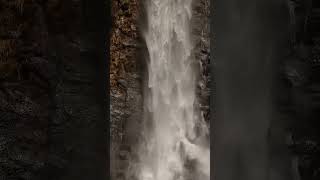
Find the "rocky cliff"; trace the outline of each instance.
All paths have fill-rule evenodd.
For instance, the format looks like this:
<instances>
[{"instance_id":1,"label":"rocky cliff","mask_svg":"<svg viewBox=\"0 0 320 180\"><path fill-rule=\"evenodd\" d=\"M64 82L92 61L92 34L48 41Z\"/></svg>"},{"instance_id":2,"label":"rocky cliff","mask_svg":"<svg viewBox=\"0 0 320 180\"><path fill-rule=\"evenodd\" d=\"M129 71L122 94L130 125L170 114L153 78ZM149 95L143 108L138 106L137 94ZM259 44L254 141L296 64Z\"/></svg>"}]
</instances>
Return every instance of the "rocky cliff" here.
<instances>
[{"instance_id":1,"label":"rocky cliff","mask_svg":"<svg viewBox=\"0 0 320 180\"><path fill-rule=\"evenodd\" d=\"M144 1L140 0L134 0L122 1L112 0L112 13L113 23L110 48L111 52L110 80L111 88L110 94L111 98L111 152L111 171L112 179L123 178L129 178L127 172L129 167L130 161L135 161L135 148L139 138L143 115L143 83L147 78L146 67L145 67L147 51L144 40L140 34L144 27L145 21L145 12ZM200 1L194 1L192 24L193 40L195 45L194 54L196 61L194 66L198 69L199 77L199 81L197 91L197 95L199 99L197 106L209 124L209 73L210 71L208 67L210 62L208 17L209 17L209 0L202 0Z\"/></svg>"},{"instance_id":2,"label":"rocky cliff","mask_svg":"<svg viewBox=\"0 0 320 180\"><path fill-rule=\"evenodd\" d=\"M107 157L107 149L105 145L107 140L107 134L103 134L107 126L106 117L102 114L107 113L107 109L102 109L105 102L106 90L101 87L105 78L100 73L100 68L106 68L96 55L101 48L100 41L96 39L94 43L99 44L90 48L89 36L85 31L98 32L93 25L84 21L85 28L81 28L82 17L79 0L64 1L58 0L0 0L0 60L0 125L0 179L12 180L19 179L54 179L91 178L96 179L104 175ZM106 12L105 4L101 4L94 8L96 12ZM80 168L86 168L86 171L76 172ZM95 17L95 21L100 21L99 17ZM84 10L93 6L85 6ZM99 155L101 159L93 159ZM80 38L81 30L83 33Z\"/></svg>"},{"instance_id":3,"label":"rocky cliff","mask_svg":"<svg viewBox=\"0 0 320 180\"><path fill-rule=\"evenodd\" d=\"M132 147L136 142L138 133L136 132L138 124L142 117L142 83L141 85L142 75L141 69L142 64L140 59L139 52L141 52L141 44L142 42L139 30L139 22L141 6L141 2L137 0L128 0L126 1L112 0L112 26L110 46L110 100L110 126L111 144L110 148L111 168L111 179L125 178L125 173L129 164L130 158L132 158Z\"/></svg>"},{"instance_id":4,"label":"rocky cliff","mask_svg":"<svg viewBox=\"0 0 320 180\"><path fill-rule=\"evenodd\" d=\"M4 179L32 179L38 174L45 165L46 160L48 157L48 129L50 109L52 105L50 88L53 86L56 73L55 66L49 62L48 45L48 27L47 20L49 12L53 10L57 5L53 3L42 4L37 2L29 1L13 0L15 1L0 1L1 13L0 17L1 25L0 49L1 55L1 60L0 64L1 72L1 91L0 95L1 103L1 161L0 176Z\"/></svg>"}]
</instances>

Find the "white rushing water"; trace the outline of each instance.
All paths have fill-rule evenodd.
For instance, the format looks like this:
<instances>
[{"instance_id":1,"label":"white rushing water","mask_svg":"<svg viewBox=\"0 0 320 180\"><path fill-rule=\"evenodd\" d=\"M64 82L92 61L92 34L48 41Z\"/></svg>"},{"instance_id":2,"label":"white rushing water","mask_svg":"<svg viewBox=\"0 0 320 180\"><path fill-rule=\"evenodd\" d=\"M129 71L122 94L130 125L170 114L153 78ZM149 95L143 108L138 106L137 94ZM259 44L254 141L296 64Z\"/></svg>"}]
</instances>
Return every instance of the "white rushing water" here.
<instances>
[{"instance_id":1,"label":"white rushing water","mask_svg":"<svg viewBox=\"0 0 320 180\"><path fill-rule=\"evenodd\" d=\"M141 145L140 158L142 162L138 174L140 180L209 180L210 174L210 155L209 142L206 138L209 132L206 124L201 116L195 110L194 106L196 99L195 91L197 74L194 70L193 63L195 60L192 55L193 43L192 45L190 30L190 24L192 13L191 8L192 0L147 0L147 8L148 28L144 35L148 50L150 60L148 63L148 70L149 78L148 82L149 94L146 98L145 106L151 115L147 121L153 125L145 135L146 143Z\"/></svg>"}]
</instances>

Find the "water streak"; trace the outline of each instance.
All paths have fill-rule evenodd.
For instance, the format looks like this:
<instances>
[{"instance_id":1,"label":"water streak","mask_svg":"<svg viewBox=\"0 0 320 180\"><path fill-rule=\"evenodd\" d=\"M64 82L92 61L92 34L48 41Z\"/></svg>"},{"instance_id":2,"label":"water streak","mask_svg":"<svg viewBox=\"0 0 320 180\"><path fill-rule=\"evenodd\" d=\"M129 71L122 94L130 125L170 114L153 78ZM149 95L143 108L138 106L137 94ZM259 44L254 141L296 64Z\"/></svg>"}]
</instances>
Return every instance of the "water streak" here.
<instances>
[{"instance_id":1,"label":"water streak","mask_svg":"<svg viewBox=\"0 0 320 180\"><path fill-rule=\"evenodd\" d=\"M192 0L151 0L147 1L148 30L143 34L147 45L150 60L148 63L148 69L149 79L147 84L150 91L145 106L151 115L147 121L153 125L148 130L145 135L146 140L145 144L141 144L141 166L138 174L140 180L182 180L189 179L200 180L198 179L208 180L210 176L210 157L209 142L206 138L209 132L207 126L198 112L194 109L196 98L195 92L196 84L196 74L193 65L195 61L192 54L193 46L191 39L190 28L190 24L192 13Z\"/></svg>"}]
</instances>

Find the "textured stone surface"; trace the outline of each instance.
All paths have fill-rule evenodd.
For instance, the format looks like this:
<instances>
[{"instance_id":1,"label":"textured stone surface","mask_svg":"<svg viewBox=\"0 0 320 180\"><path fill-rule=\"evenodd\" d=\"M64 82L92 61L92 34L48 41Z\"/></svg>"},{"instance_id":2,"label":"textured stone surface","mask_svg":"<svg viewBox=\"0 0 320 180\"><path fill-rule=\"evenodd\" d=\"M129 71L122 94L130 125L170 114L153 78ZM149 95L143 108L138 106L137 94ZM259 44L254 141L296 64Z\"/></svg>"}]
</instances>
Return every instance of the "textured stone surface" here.
<instances>
[{"instance_id":1,"label":"textured stone surface","mask_svg":"<svg viewBox=\"0 0 320 180\"><path fill-rule=\"evenodd\" d=\"M108 110L102 108L103 97L97 98L101 93L101 81L98 74L100 65L95 65L95 58L100 59L93 56L89 57L90 61L84 57L80 58L80 24L82 16L80 9L80 1L74 0L70 1L52 0L45 1L25 0L0 0L0 7L0 58L0 125L0 177L7 180L24 179L51 179L72 178L75 172L84 178L91 173L93 178L100 176L99 169L105 167L103 163L98 166L93 165L102 161L106 164L106 134L100 136L107 124L106 117L102 117ZM98 153L102 160L95 160L93 156L97 156ZM86 171L79 172L79 168L87 168ZM80 167L79 161L88 167ZM81 41L89 44L85 38ZM96 45L99 41L94 41Z\"/></svg>"},{"instance_id":2,"label":"textured stone surface","mask_svg":"<svg viewBox=\"0 0 320 180\"><path fill-rule=\"evenodd\" d=\"M194 41L194 46L195 44L194 50L195 62L199 77L198 76L197 91L197 95L198 101L197 103L202 115L207 123L209 128L210 111L209 107L210 91L209 87L210 87L211 76L210 63L210 43L209 32L210 34L209 27L209 9L210 7L209 0L201 0L199 1L194 1L193 7L192 28L192 33Z\"/></svg>"},{"instance_id":3,"label":"textured stone surface","mask_svg":"<svg viewBox=\"0 0 320 180\"><path fill-rule=\"evenodd\" d=\"M141 7L138 0L119 1L113 0L112 3L112 9L113 27L111 36L110 47L111 62L110 63L110 83L111 87L110 92L110 118L111 151L110 155L111 161L111 180L124 180L133 154L132 148L134 148L139 132L135 131L137 130L142 117L142 90L141 79L142 73L140 70L142 65L139 60L139 56L141 41L139 37L138 24L139 10Z\"/></svg>"},{"instance_id":4,"label":"textured stone surface","mask_svg":"<svg viewBox=\"0 0 320 180\"><path fill-rule=\"evenodd\" d=\"M142 82L147 79L146 68L144 63L147 54L144 43L139 34L141 29L144 28L144 19L143 14L144 12L143 1L129 0L127 9L124 2L113 1L113 15L114 25L111 44L111 53L112 61L110 74L111 74L111 121L111 135L112 139L111 150L111 179L117 180L123 178L133 178L130 170L131 166L127 167L123 160L130 160L132 165L137 162L135 154L139 138L143 115L143 86ZM197 64L196 68L198 69L200 82L198 89L199 105L207 122L209 118L209 98L208 94L209 72L208 67L210 55L209 52L209 43L208 36L209 30L207 25L209 8L208 0L203 0L194 2L192 25L192 30L194 35L195 43L194 56ZM123 169L116 168L119 166L123 167Z\"/></svg>"}]
</instances>

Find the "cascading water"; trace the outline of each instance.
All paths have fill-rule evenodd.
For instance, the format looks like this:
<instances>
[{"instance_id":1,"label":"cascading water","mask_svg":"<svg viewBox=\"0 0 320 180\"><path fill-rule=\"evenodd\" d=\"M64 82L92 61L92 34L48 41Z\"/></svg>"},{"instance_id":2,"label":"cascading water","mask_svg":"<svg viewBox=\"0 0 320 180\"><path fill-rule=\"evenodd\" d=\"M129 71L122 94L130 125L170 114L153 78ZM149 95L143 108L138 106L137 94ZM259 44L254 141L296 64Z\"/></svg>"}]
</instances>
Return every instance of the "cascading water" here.
<instances>
[{"instance_id":1,"label":"cascading water","mask_svg":"<svg viewBox=\"0 0 320 180\"><path fill-rule=\"evenodd\" d=\"M146 98L145 106L151 115L147 121L153 125L147 129L144 136L145 140L145 144L141 144L141 150L140 154L141 164L138 175L140 180L185 180L189 179L200 180L208 180L210 176L210 154L207 125L199 114L194 108L196 99L195 91L196 87L196 75L193 64L195 60L192 55L193 48L190 31L190 22L192 14L192 0L148 0L147 5L148 27L144 35L148 50L150 60L148 64L148 70L149 78L148 82L149 94Z\"/></svg>"}]
</instances>

